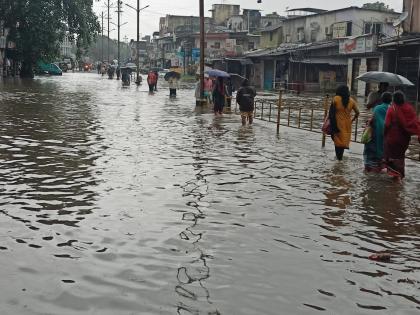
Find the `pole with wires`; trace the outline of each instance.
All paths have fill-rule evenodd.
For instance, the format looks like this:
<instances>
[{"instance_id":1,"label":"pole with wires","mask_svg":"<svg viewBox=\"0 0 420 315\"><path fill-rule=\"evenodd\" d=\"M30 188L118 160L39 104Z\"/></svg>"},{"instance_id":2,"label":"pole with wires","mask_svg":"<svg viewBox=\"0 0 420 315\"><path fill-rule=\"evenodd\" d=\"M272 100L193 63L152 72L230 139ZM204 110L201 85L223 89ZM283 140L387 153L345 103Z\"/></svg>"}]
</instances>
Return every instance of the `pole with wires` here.
<instances>
[{"instance_id":1,"label":"pole with wires","mask_svg":"<svg viewBox=\"0 0 420 315\"><path fill-rule=\"evenodd\" d=\"M205 35L204 14L204 0L199 0L199 4L200 26L200 102L201 106L204 102L204 64L205 50L204 46L205 42Z\"/></svg>"},{"instance_id":2,"label":"pole with wires","mask_svg":"<svg viewBox=\"0 0 420 315\"><path fill-rule=\"evenodd\" d=\"M103 62L104 56L104 12L102 12L101 15L101 38L102 36L101 41L101 63Z\"/></svg>"},{"instance_id":3,"label":"pole with wires","mask_svg":"<svg viewBox=\"0 0 420 315\"><path fill-rule=\"evenodd\" d=\"M136 85L140 85L141 81L140 80L139 58L139 50L140 32L140 0L137 0L137 11L136 9L137 15L137 32L136 51Z\"/></svg>"}]
</instances>

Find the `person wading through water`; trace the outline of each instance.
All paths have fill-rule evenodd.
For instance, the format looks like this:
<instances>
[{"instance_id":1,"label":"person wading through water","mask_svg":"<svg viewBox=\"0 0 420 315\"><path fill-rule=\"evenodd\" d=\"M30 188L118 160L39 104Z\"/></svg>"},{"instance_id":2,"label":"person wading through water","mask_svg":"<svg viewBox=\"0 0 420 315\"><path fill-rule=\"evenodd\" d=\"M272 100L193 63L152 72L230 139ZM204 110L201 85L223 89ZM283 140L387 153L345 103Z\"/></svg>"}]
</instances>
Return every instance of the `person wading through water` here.
<instances>
[{"instance_id":1,"label":"person wading through water","mask_svg":"<svg viewBox=\"0 0 420 315\"><path fill-rule=\"evenodd\" d=\"M337 87L336 94L330 107L329 116L332 130L332 134L331 136L334 142L336 156L338 160L342 160L345 149L349 149L350 142L351 138L352 122L358 118L360 112L355 101L350 96L349 88L344 85ZM356 112L353 118L350 115L352 111Z\"/></svg>"},{"instance_id":2,"label":"person wading through water","mask_svg":"<svg viewBox=\"0 0 420 315\"><path fill-rule=\"evenodd\" d=\"M149 87L149 93L153 93L155 89L155 86L157 82L157 78L155 72L151 71L148 74L147 78L147 82Z\"/></svg>"},{"instance_id":3,"label":"person wading through water","mask_svg":"<svg viewBox=\"0 0 420 315\"><path fill-rule=\"evenodd\" d=\"M253 87L249 86L249 82L246 78L242 83L242 84L237 93L236 101L239 105L240 112L242 121L242 125L246 125L247 120L250 125L253 123L254 99L256 95L256 91Z\"/></svg>"}]
</instances>

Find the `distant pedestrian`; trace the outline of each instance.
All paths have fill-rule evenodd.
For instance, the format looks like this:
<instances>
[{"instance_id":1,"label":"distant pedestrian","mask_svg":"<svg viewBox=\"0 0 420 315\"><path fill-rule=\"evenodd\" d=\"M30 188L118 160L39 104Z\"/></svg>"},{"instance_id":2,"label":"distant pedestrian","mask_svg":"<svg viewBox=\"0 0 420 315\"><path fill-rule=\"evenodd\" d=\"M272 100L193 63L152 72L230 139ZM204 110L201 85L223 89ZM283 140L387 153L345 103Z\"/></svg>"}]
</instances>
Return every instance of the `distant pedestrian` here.
<instances>
[{"instance_id":1,"label":"distant pedestrian","mask_svg":"<svg viewBox=\"0 0 420 315\"><path fill-rule=\"evenodd\" d=\"M121 73L121 69L119 65L117 65L116 70L116 74L117 80L120 80Z\"/></svg>"},{"instance_id":2,"label":"distant pedestrian","mask_svg":"<svg viewBox=\"0 0 420 315\"><path fill-rule=\"evenodd\" d=\"M408 148L412 135L418 136L418 140L420 143L420 123L412 105L406 102L405 95L400 91L396 91L393 96L393 102L389 107L386 113L384 135L385 139L384 144L384 153L385 161L389 175L397 181L399 181L405 177L405 154Z\"/></svg>"},{"instance_id":3,"label":"distant pedestrian","mask_svg":"<svg viewBox=\"0 0 420 315\"><path fill-rule=\"evenodd\" d=\"M225 105L225 87L224 82L222 77L218 77L216 80L216 83L213 90L213 97L214 111L215 115L222 115L223 113L223 109Z\"/></svg>"},{"instance_id":4,"label":"distant pedestrian","mask_svg":"<svg viewBox=\"0 0 420 315\"><path fill-rule=\"evenodd\" d=\"M172 77L169 78L168 81L170 93L170 97L176 97L176 91L178 87L178 80L177 78L172 76Z\"/></svg>"},{"instance_id":5,"label":"distant pedestrian","mask_svg":"<svg viewBox=\"0 0 420 315\"><path fill-rule=\"evenodd\" d=\"M364 158L365 172L373 172L377 173L381 172L384 168L384 162L383 158L384 154L384 131L385 119L388 108L392 101L392 94L388 92L384 92L382 96L382 104L378 105L373 109L373 113L372 118L368 121L372 129L372 137L370 141L364 145Z\"/></svg>"},{"instance_id":6,"label":"distant pedestrian","mask_svg":"<svg viewBox=\"0 0 420 315\"><path fill-rule=\"evenodd\" d=\"M196 76L195 92L196 106L200 106L201 104L201 84L200 77L198 76Z\"/></svg>"},{"instance_id":7,"label":"distant pedestrian","mask_svg":"<svg viewBox=\"0 0 420 315\"><path fill-rule=\"evenodd\" d=\"M157 80L157 78L155 72L151 71L148 74L147 78L147 82L149 87L149 93L153 93L154 91Z\"/></svg>"},{"instance_id":8,"label":"distant pedestrian","mask_svg":"<svg viewBox=\"0 0 420 315\"><path fill-rule=\"evenodd\" d=\"M212 96L213 86L213 82L207 75L204 79L204 96L206 99L208 104L211 104L212 102Z\"/></svg>"},{"instance_id":9,"label":"distant pedestrian","mask_svg":"<svg viewBox=\"0 0 420 315\"><path fill-rule=\"evenodd\" d=\"M228 79L227 77L225 87L225 91L226 107L231 108L232 99L233 89L232 81L229 77Z\"/></svg>"},{"instance_id":10,"label":"distant pedestrian","mask_svg":"<svg viewBox=\"0 0 420 315\"><path fill-rule=\"evenodd\" d=\"M240 113L241 115L242 125L246 125L247 121L250 125L253 123L254 101L256 94L255 88L249 86L249 82L246 78L242 83L242 84L237 93L236 97L236 101L239 105Z\"/></svg>"},{"instance_id":11,"label":"distant pedestrian","mask_svg":"<svg viewBox=\"0 0 420 315\"><path fill-rule=\"evenodd\" d=\"M356 103L350 96L349 88L344 85L337 87L336 94L330 108L329 117L332 129L332 138L334 142L336 156L338 160L342 160L345 149L349 149L351 137L352 123L354 121L358 118L360 112ZM351 116L352 110L355 114L354 117Z\"/></svg>"},{"instance_id":12,"label":"distant pedestrian","mask_svg":"<svg viewBox=\"0 0 420 315\"><path fill-rule=\"evenodd\" d=\"M159 78L159 74L158 71L154 71L156 77L156 81L154 87L154 91L157 91L157 87Z\"/></svg>"},{"instance_id":13,"label":"distant pedestrian","mask_svg":"<svg viewBox=\"0 0 420 315\"><path fill-rule=\"evenodd\" d=\"M390 83L385 82L381 82L379 85L379 86L377 91L373 91L369 93L366 106L367 108L368 109L372 109L376 106L382 104L382 94L388 90L389 84Z\"/></svg>"}]
</instances>

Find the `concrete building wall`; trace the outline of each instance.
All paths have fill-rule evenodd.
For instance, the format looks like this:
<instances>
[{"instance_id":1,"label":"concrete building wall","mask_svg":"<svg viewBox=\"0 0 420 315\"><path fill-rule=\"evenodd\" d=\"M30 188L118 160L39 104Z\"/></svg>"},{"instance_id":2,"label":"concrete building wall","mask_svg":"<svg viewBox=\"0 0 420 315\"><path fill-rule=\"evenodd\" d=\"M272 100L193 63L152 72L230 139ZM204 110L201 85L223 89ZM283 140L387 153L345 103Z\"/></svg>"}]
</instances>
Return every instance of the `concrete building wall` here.
<instances>
[{"instance_id":1,"label":"concrete building wall","mask_svg":"<svg viewBox=\"0 0 420 315\"><path fill-rule=\"evenodd\" d=\"M270 31L263 31L261 34L261 42L260 44L261 48L274 48L279 46L283 41L283 35L282 26L278 28Z\"/></svg>"},{"instance_id":2,"label":"concrete building wall","mask_svg":"<svg viewBox=\"0 0 420 315\"><path fill-rule=\"evenodd\" d=\"M169 15L165 15L167 16L160 19L160 26L159 33L161 37L166 35L166 34L186 32L192 33L200 31L200 18L197 16L191 16ZM206 17L205 22L207 30L210 23L210 18Z\"/></svg>"},{"instance_id":3,"label":"concrete building wall","mask_svg":"<svg viewBox=\"0 0 420 315\"><path fill-rule=\"evenodd\" d=\"M392 23L399 14L397 13L382 12L369 10L364 10L353 8L346 9L348 10L334 11L322 14L310 15L303 17L296 18L283 21L283 36L286 42L290 37L290 42L303 42L307 43L312 42L329 40L333 38L352 36L359 36L365 34L365 25L369 23L371 25L377 23L381 24L381 32L389 36L393 36L395 32L392 27ZM351 22L351 31L346 32L347 26L347 22ZM304 33L303 38L297 31L303 29Z\"/></svg>"},{"instance_id":4,"label":"concrete building wall","mask_svg":"<svg viewBox=\"0 0 420 315\"><path fill-rule=\"evenodd\" d=\"M227 19L226 26L229 30L236 31L236 32L246 30L246 24L243 16L233 16Z\"/></svg>"},{"instance_id":5,"label":"concrete building wall","mask_svg":"<svg viewBox=\"0 0 420 315\"><path fill-rule=\"evenodd\" d=\"M271 13L273 14L268 14L264 16L261 17L261 23L260 27L263 28L267 28L265 27L280 25L284 19L284 18L275 13Z\"/></svg>"},{"instance_id":6,"label":"concrete building wall","mask_svg":"<svg viewBox=\"0 0 420 315\"><path fill-rule=\"evenodd\" d=\"M294 43L298 42L298 34L297 30L300 29L305 28L305 19L303 18L297 18L299 19L295 19L285 20L283 24L283 36L284 42L289 43Z\"/></svg>"},{"instance_id":7,"label":"concrete building wall","mask_svg":"<svg viewBox=\"0 0 420 315\"><path fill-rule=\"evenodd\" d=\"M408 18L404 21L403 26L404 31L410 33L420 33L420 1L416 0L404 0L403 3L403 11L409 12Z\"/></svg>"},{"instance_id":8,"label":"concrete building wall","mask_svg":"<svg viewBox=\"0 0 420 315\"><path fill-rule=\"evenodd\" d=\"M212 13L212 18L215 24L218 25L225 25L225 23L228 19L228 18L232 16L239 15L240 13L240 5L220 4L213 4L212 6L212 10L210 10Z\"/></svg>"}]
</instances>

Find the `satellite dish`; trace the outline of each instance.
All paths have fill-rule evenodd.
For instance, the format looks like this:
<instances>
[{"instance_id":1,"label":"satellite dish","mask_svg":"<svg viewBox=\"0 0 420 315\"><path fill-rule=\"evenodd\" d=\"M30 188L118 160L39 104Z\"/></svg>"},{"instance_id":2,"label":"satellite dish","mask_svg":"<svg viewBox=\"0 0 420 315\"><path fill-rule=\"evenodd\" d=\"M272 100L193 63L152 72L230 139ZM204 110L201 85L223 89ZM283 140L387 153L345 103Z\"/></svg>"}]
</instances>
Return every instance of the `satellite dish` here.
<instances>
[{"instance_id":1,"label":"satellite dish","mask_svg":"<svg viewBox=\"0 0 420 315\"><path fill-rule=\"evenodd\" d=\"M397 27L404 21L408 18L409 14L409 13L405 11L406 12L404 12L393 22L393 26L396 27Z\"/></svg>"}]
</instances>

